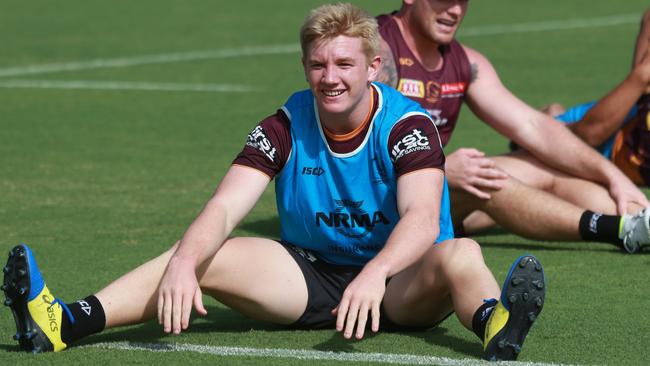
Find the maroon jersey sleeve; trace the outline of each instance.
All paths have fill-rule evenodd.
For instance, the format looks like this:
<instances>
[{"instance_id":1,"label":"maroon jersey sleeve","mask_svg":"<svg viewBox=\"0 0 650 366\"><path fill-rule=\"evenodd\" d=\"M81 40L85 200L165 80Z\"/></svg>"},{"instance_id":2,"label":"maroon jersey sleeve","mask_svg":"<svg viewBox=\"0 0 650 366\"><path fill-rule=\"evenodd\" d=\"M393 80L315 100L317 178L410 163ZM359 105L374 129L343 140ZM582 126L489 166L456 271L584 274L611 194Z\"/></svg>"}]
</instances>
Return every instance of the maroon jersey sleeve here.
<instances>
[{"instance_id":1,"label":"maroon jersey sleeve","mask_svg":"<svg viewBox=\"0 0 650 366\"><path fill-rule=\"evenodd\" d=\"M292 146L291 142L290 123L283 111L279 110L277 113L268 117L258 124L249 134L244 148L233 161L233 165L241 165L256 169L267 175L272 179L281 171L288 159Z\"/></svg>"},{"instance_id":2,"label":"maroon jersey sleeve","mask_svg":"<svg viewBox=\"0 0 650 366\"><path fill-rule=\"evenodd\" d=\"M420 115L416 115L407 118L399 122L393 127L389 136L388 143L389 151L395 172L398 178L403 175L418 170L428 168L435 168L444 170L445 158L440 142L438 131L432 121L427 117Z\"/></svg>"}]
</instances>

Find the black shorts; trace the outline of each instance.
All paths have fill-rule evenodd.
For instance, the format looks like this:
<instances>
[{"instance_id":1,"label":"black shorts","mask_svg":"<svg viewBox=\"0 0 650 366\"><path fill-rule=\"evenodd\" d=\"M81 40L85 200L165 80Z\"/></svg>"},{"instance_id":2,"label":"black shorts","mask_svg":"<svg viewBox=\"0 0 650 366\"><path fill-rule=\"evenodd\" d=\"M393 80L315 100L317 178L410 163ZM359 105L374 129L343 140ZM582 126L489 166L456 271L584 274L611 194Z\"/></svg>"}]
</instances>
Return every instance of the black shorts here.
<instances>
[{"instance_id":1,"label":"black shorts","mask_svg":"<svg viewBox=\"0 0 650 366\"><path fill-rule=\"evenodd\" d=\"M356 277L363 267L356 266L334 265L319 259L312 253L289 243L280 241L299 266L306 281L308 293L308 301L305 311L297 321L290 325L292 328L305 329L313 329L334 328L336 323L336 317L330 313L339 303L345 290L350 282ZM402 326L391 321L387 316L382 305L380 316L380 331L422 331L436 326L437 324L422 327ZM368 320L368 329L372 323Z\"/></svg>"}]
</instances>

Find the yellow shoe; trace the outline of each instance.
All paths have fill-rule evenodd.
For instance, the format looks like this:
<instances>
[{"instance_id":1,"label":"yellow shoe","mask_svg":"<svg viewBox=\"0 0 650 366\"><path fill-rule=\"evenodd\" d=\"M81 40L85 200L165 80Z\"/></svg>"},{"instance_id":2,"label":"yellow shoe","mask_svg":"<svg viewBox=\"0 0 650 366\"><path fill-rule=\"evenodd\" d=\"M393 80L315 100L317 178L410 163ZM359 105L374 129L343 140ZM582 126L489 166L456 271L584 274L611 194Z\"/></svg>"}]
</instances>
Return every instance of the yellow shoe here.
<instances>
[{"instance_id":1,"label":"yellow shoe","mask_svg":"<svg viewBox=\"0 0 650 366\"><path fill-rule=\"evenodd\" d=\"M500 299L491 314L486 327L484 341L484 359L491 361L510 360L515 360L520 352L525 338L530 328L540 313L544 303L546 286L543 269L540 262L533 255L526 255L517 259L512 265L504 283Z\"/></svg>"},{"instance_id":2,"label":"yellow shoe","mask_svg":"<svg viewBox=\"0 0 650 366\"><path fill-rule=\"evenodd\" d=\"M6 296L5 304L11 308L18 332L13 336L23 350L35 353L51 351L61 351L67 347L61 338L61 329L63 318L63 311L68 312L69 319L74 322L65 304L52 296L45 283L31 251L24 243L10 250L7 263L3 270L4 278L2 289Z\"/></svg>"}]
</instances>

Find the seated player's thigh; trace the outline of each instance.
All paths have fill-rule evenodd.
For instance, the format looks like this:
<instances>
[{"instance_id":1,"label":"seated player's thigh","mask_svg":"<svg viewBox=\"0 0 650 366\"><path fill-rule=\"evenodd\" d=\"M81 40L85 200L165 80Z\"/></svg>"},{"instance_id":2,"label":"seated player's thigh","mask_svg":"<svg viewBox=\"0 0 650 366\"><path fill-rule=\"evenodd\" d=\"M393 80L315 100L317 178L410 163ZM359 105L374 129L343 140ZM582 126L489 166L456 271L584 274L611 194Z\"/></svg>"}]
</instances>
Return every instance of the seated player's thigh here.
<instances>
[{"instance_id":1,"label":"seated player's thigh","mask_svg":"<svg viewBox=\"0 0 650 366\"><path fill-rule=\"evenodd\" d=\"M554 179L562 173L541 162L524 150L518 150L507 154L491 157L495 162L497 167L528 186L547 191L551 190L554 183Z\"/></svg>"},{"instance_id":2,"label":"seated player's thigh","mask_svg":"<svg viewBox=\"0 0 650 366\"><path fill-rule=\"evenodd\" d=\"M227 240L212 259L200 266L198 273L200 285L203 291L224 304L252 318L283 324L293 323L302 315L307 305L308 293L304 277L298 265L287 251L280 243L270 239L241 237Z\"/></svg>"},{"instance_id":3,"label":"seated player's thigh","mask_svg":"<svg viewBox=\"0 0 650 366\"><path fill-rule=\"evenodd\" d=\"M443 274L440 261L451 254L455 240L450 240L433 246L419 261L392 277L387 286L383 302L385 313L391 321L399 325L413 327L427 327L433 326L448 316L453 309L448 283Z\"/></svg>"},{"instance_id":4,"label":"seated player's thigh","mask_svg":"<svg viewBox=\"0 0 650 366\"><path fill-rule=\"evenodd\" d=\"M565 200L581 208L608 214L616 214L616 205L609 194L608 190L600 184L561 172L547 165L523 150L519 150L508 154L492 157L499 168L526 185L545 191Z\"/></svg>"},{"instance_id":5,"label":"seated player's thigh","mask_svg":"<svg viewBox=\"0 0 650 366\"><path fill-rule=\"evenodd\" d=\"M393 277L387 287L384 299L384 311L391 321L399 325L424 328L436 325L454 310L464 327L471 328L472 317L477 308L483 303L483 299L497 298L500 293L499 287L490 271L485 264L480 247L475 241L467 238L458 238L444 241L431 247L418 262Z\"/></svg>"}]
</instances>

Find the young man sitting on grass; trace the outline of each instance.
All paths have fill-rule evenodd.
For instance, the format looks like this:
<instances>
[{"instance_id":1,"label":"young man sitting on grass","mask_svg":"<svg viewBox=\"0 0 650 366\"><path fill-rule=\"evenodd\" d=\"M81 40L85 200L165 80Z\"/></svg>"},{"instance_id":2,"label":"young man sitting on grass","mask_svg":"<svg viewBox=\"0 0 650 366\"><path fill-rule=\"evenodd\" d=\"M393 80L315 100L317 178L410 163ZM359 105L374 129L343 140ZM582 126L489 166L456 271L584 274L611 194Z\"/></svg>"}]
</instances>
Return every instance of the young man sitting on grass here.
<instances>
[{"instance_id":1,"label":"young man sitting on grass","mask_svg":"<svg viewBox=\"0 0 650 366\"><path fill-rule=\"evenodd\" d=\"M3 289L18 325L17 338L22 349L35 352L63 350L79 339L102 330L157 319L165 333L178 334L188 329L192 306L201 315L207 314L202 301L203 292L241 313L257 319L301 329L336 328L346 339L363 337L365 332L414 330L434 327L454 312L462 324L482 339L487 360L515 360L531 326L543 308L546 284L541 264L532 255L521 256L511 267L502 291L484 261L479 244L469 239L454 239L444 169L445 159L434 122L420 106L389 87L373 82L381 63L377 22L352 4L317 7L301 27L302 62L309 89L292 94L284 106L253 129L242 152L237 157L209 201L178 242L166 252L144 264L85 299L67 304L56 299L46 287L32 252L25 244L12 249L5 270ZM281 227L281 240L252 237L228 237L237 224L252 208L272 179L276 178L276 198Z\"/></svg>"}]
</instances>

